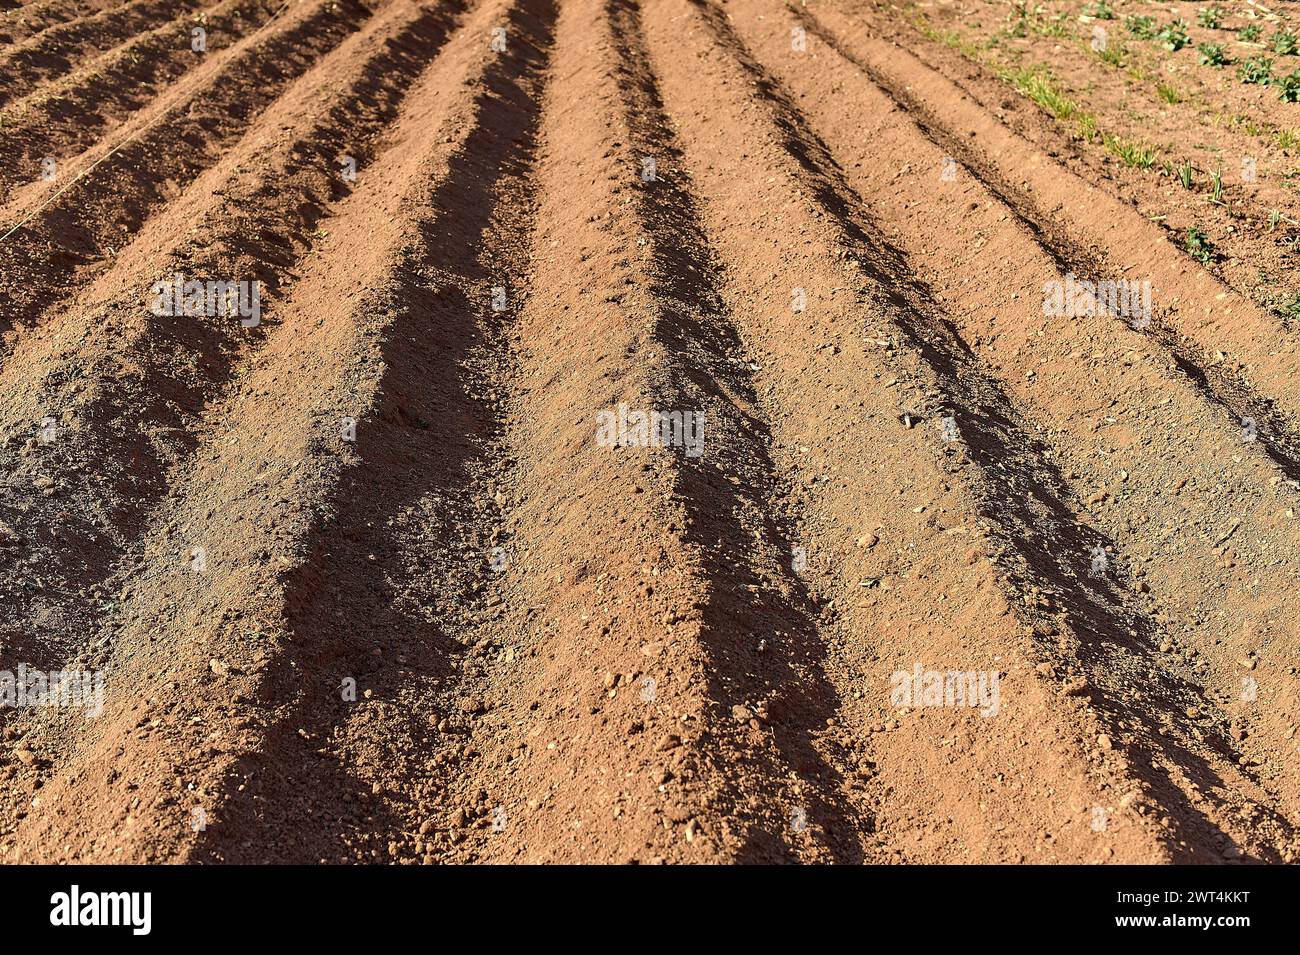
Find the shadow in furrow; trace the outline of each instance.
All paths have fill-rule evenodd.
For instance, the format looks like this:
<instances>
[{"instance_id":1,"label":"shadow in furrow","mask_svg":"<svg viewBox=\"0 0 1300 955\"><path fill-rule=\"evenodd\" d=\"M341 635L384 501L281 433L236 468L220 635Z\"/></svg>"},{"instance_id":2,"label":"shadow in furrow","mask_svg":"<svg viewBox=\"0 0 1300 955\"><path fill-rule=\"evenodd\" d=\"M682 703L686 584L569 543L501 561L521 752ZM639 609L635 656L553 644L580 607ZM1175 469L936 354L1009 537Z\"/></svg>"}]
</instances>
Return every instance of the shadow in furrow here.
<instances>
[{"instance_id":1,"label":"shadow in furrow","mask_svg":"<svg viewBox=\"0 0 1300 955\"><path fill-rule=\"evenodd\" d=\"M770 108L788 151L806 172L817 202L834 218L860 266L889 308L882 310L907 346L934 373L943 404L928 413L953 415L978 479L968 479L983 516L1012 558L1001 563L1011 605L1037 625L1039 651L1059 664L1069 665L1071 656L1045 639L1066 629L1080 640L1073 652L1089 677L1091 699L1102 721L1133 742L1125 753L1136 774L1151 787L1154 797L1169 814L1173 837L1163 836L1175 862L1221 862L1221 850L1232 839L1188 798L1164 764L1171 761L1203 792L1231 788L1196 749L1182 726L1186 707L1206 704L1203 691L1163 667L1156 653L1157 639L1155 623L1126 604L1125 568L1109 562L1117 552L1114 542L1083 522L1070 505L1071 494L1042 442L1035 439L994 376L984 369L925 285L914 277L902 252L891 246L868 220L865 205L781 83L758 62L718 8L706 0L691 0L719 41L747 73ZM1207 733L1209 745L1227 761L1237 758L1223 719ZM1273 809L1259 806L1275 832L1290 833L1291 825ZM1098 548L1108 556L1106 570L1094 576L1090 566ZM1254 851L1263 861L1280 861L1276 847L1264 844ZM1118 731L1123 724L1139 726L1138 733Z\"/></svg>"},{"instance_id":2,"label":"shadow in furrow","mask_svg":"<svg viewBox=\"0 0 1300 955\"><path fill-rule=\"evenodd\" d=\"M861 70L875 87L911 120L918 132L975 173L985 188L1010 212L1063 274L1073 273L1093 281L1120 280L1126 276L1113 273L1096 254L1035 212L1034 203L994 168L965 137L952 133L912 96L889 81L865 61L848 50L806 9L790 2L787 7L802 25L844 60ZM1289 480L1300 483L1300 433L1291 417L1277 408L1272 400L1257 394L1245 379L1223 368L1200 364L1192 350L1179 337L1171 323L1157 315L1144 333L1164 350L1179 371L1201 397L1227 414L1235 428L1246 418L1256 421L1259 445Z\"/></svg>"},{"instance_id":3,"label":"shadow in furrow","mask_svg":"<svg viewBox=\"0 0 1300 955\"><path fill-rule=\"evenodd\" d=\"M7 103L6 112L10 118L1 139L13 161L0 168L0 204L6 203L23 184L31 181L46 155L63 163L89 149L117 124L130 121L131 115L155 103L190 72L200 70L206 56L218 56L266 27L282 4L272 0L220 0L190 16L180 15L168 23L139 34L113 49L77 61L71 74L44 87L21 83L23 94ZM200 57L191 50L189 32L200 14L209 33L208 52Z\"/></svg>"},{"instance_id":4,"label":"shadow in furrow","mask_svg":"<svg viewBox=\"0 0 1300 955\"><path fill-rule=\"evenodd\" d=\"M0 333L35 322L41 314L67 296L79 281L79 269L104 267L154 213L237 143L254 121L288 86L371 18L371 12L358 0L342 0L338 5L326 4L283 33L272 34L262 44L245 50L203 89L171 109L167 117L127 143L0 245Z\"/></svg>"},{"instance_id":5,"label":"shadow in furrow","mask_svg":"<svg viewBox=\"0 0 1300 955\"><path fill-rule=\"evenodd\" d=\"M790 837L791 813L803 809L811 831L820 831L836 862L862 862L864 849L855 834L863 827L842 793L842 776L815 747L812 736L840 709L838 697L824 670L827 649L818 628L818 610L806 584L790 570L797 538L778 516L779 479L769 451L773 440L766 421L745 409L759 407L754 385L742 357L744 349L718 288L722 269L708 243L644 44L639 7L629 0L612 0L606 5L621 63L618 76L633 145L644 154L672 158L671 167L641 188L637 212L652 246L654 295L663 305L652 333L669 358L657 391L673 410L703 409L706 421L704 454L681 457L675 485L689 515L686 537L701 552L708 589L701 638L710 656L710 698L716 703L715 727L734 725L733 708L769 701L771 740L781 762L773 766L766 742L755 745L750 727L739 728L731 741L745 754L737 801L727 812L746 824L746 840L739 862L797 861ZM786 778L792 769L807 785L797 804L748 820L742 797L760 779L768 806L791 802Z\"/></svg>"},{"instance_id":6,"label":"shadow in furrow","mask_svg":"<svg viewBox=\"0 0 1300 955\"><path fill-rule=\"evenodd\" d=\"M109 11L90 16L79 22L63 25L12 49L0 49L0 108L15 98L40 89L41 85L70 73L89 62L97 54L113 50L181 14L201 8L201 0L138 0Z\"/></svg>"},{"instance_id":7,"label":"shadow in furrow","mask_svg":"<svg viewBox=\"0 0 1300 955\"><path fill-rule=\"evenodd\" d=\"M37 447L13 467L0 487L0 522L24 531L23 551L55 554L41 569L73 589L56 595L33 588L33 600L52 599L79 621L105 615L83 595L97 584L111 593L112 566L144 532L179 463L189 462L200 440L194 423L228 384L241 354L262 347L269 324L245 331L229 317L147 317L147 331L81 374L101 380L93 398L79 405L80 434ZM425 9L370 56L366 68L334 109L300 136L286 162L288 179L272 176L254 191L237 176L227 187L232 203L255 211L210 222L206 244L186 243L171 261L190 277L217 278L210 271L241 263L258 263L256 277L263 282L263 307L273 310L280 293L278 277L292 269L312 246L309 238L331 214L330 203L342 197L347 188L339 177L328 174L338 154L346 150L363 159L395 117L411 85L443 46L465 6L458 0ZM0 622L0 658L50 669L66 656L70 639L88 637L74 626L57 642L11 635ZM40 475L55 481L63 495L96 501L97 510L89 516L51 507L32 511L20 497L36 497L22 486ZM39 389L60 396L79 375L62 361ZM119 298L104 311L105 324L142 307L148 290L141 286L138 299ZM22 555L17 549L0 547L0 573L14 569ZM74 549L63 543L71 534L80 542ZM119 568L117 574L132 579L132 570ZM0 465L10 454L0 445Z\"/></svg>"},{"instance_id":8,"label":"shadow in furrow","mask_svg":"<svg viewBox=\"0 0 1300 955\"><path fill-rule=\"evenodd\" d=\"M463 649L450 622L423 617L404 606L402 578L422 571L441 581L445 565L411 569L390 530L429 497L445 501L446 510L417 549L433 561L460 562L466 522L475 519L464 499L501 424L467 365L495 339L490 289L510 266L495 259L490 229L529 230L532 223L496 213L503 190L513 194L534 165L543 90L557 12L553 1L539 0L510 11L508 51L489 65L477 100L478 122L450 160L448 172L429 199L417 249L408 248L375 306L393 314L379 347L385 371L374 409L357 424L356 463L344 472L337 494L338 514L314 536L309 559L287 579L286 607L292 639L260 691L260 704L274 713L262 747L239 760L230 778L236 782L251 774L256 781L242 792L229 788L220 826L211 830L194 855L228 861L313 861L387 857L389 842L403 843L409 792L392 790L378 798L345 763L358 754L348 746L347 724L361 704L342 701L339 683L349 676L374 693L367 712L397 713L405 725L382 740L362 739L393 782L448 786L448 778L427 779L428 766L411 764L444 745L434 728L456 693L453 656ZM346 757L320 749L330 738L341 744ZM466 606L473 599L466 593L447 600ZM455 762L441 770L446 778L455 775ZM478 573L488 574L486 559L478 562ZM387 750L395 735L403 745ZM302 833L286 844L285 833Z\"/></svg>"}]
</instances>

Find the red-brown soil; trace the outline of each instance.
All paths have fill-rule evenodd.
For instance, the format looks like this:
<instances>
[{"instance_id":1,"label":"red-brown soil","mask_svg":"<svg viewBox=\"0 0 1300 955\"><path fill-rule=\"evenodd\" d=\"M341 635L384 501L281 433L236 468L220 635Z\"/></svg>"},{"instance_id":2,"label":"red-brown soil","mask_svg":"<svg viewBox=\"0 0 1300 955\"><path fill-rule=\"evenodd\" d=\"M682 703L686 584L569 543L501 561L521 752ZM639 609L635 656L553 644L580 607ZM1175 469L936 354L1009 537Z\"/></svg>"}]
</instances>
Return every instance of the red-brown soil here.
<instances>
[{"instance_id":1,"label":"red-brown soil","mask_svg":"<svg viewBox=\"0 0 1300 955\"><path fill-rule=\"evenodd\" d=\"M1005 34L1005 5L806 0L33 0L0 13L0 671L102 671L104 708L0 706L0 860L6 862L1283 863L1300 854L1296 581L1300 546L1300 345L1292 318L1295 149L1276 140L1300 109L1197 73L1195 58L1132 45L1146 72L1098 74L1076 4L1060 6L1079 35ZM1053 81L1113 135L1198 160L1198 192L1158 168L1135 168L1022 94L1007 70L1051 56ZM1151 323L1109 314L1044 315L1044 286L1066 276L1151 283ZM260 284L260 317L157 314L151 287L174 276ZM623 408L699 415L699 446L611 446L600 439L601 413ZM995 707L898 701L890 689L917 669L996 680ZM1260 176L1208 201L1203 171L1249 150ZM1177 75L1186 98L1138 116L1132 102L1161 70ZM1183 243L1193 225L1211 236L1216 256L1198 262ZM1205 118L1258 112L1256 133ZM191 50L192 27L207 29L207 52ZM1155 6L1117 3L1120 18Z\"/></svg>"}]
</instances>

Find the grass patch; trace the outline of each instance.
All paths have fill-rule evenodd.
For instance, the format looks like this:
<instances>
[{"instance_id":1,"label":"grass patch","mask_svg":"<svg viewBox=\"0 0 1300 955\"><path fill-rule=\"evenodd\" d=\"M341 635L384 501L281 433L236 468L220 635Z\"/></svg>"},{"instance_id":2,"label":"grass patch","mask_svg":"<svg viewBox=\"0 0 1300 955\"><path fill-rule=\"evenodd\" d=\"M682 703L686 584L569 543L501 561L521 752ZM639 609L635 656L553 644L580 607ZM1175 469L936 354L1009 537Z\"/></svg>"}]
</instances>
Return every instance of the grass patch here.
<instances>
[{"instance_id":1,"label":"grass patch","mask_svg":"<svg viewBox=\"0 0 1300 955\"><path fill-rule=\"evenodd\" d=\"M979 48L975 45L965 40L959 32L954 30L946 31L938 30L925 18L923 14L913 8L909 8L910 20L913 25L923 36L932 41L937 42L957 52L978 63L983 63Z\"/></svg>"},{"instance_id":2,"label":"grass patch","mask_svg":"<svg viewBox=\"0 0 1300 955\"><path fill-rule=\"evenodd\" d=\"M1059 89L1047 69L1040 65L1006 72L1005 78L1013 85L1016 90L1046 110L1059 120L1068 120L1080 114L1077 104Z\"/></svg>"},{"instance_id":3,"label":"grass patch","mask_svg":"<svg viewBox=\"0 0 1300 955\"><path fill-rule=\"evenodd\" d=\"M1261 126L1248 116L1237 114L1231 117L1230 122L1231 126L1242 129L1248 134L1252 136L1256 136L1261 135L1265 130Z\"/></svg>"},{"instance_id":4,"label":"grass patch","mask_svg":"<svg viewBox=\"0 0 1300 955\"><path fill-rule=\"evenodd\" d=\"M1157 151L1154 147L1147 144L1126 140L1120 137L1107 135L1103 137L1103 146L1120 160L1125 165L1132 168L1150 169L1154 164L1157 157Z\"/></svg>"},{"instance_id":5,"label":"grass patch","mask_svg":"<svg viewBox=\"0 0 1300 955\"><path fill-rule=\"evenodd\" d=\"M1077 114L1077 129L1079 137L1086 142L1092 142L1099 137L1099 131L1096 118L1094 114L1087 112L1081 112Z\"/></svg>"},{"instance_id":6,"label":"grass patch","mask_svg":"<svg viewBox=\"0 0 1300 955\"><path fill-rule=\"evenodd\" d=\"M1127 51L1122 45L1117 44L1098 51L1098 55L1099 59L1111 66L1122 69Z\"/></svg>"}]
</instances>

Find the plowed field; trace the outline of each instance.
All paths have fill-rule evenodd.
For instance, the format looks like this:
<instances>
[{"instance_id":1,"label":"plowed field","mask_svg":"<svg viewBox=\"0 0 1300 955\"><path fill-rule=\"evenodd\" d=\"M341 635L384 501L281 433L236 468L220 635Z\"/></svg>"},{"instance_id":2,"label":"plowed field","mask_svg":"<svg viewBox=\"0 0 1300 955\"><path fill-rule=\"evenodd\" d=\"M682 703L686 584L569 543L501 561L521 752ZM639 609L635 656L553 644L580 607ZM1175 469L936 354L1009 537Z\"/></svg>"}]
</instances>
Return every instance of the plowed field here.
<instances>
[{"instance_id":1,"label":"plowed field","mask_svg":"<svg viewBox=\"0 0 1300 955\"><path fill-rule=\"evenodd\" d=\"M1195 58L1109 28L1128 60L1103 62L1074 2L1055 20L987 2L909 6L855 0L5 0L0 28L0 698L0 862L1282 863L1300 854L1297 562L1300 557L1300 312L1295 249L1298 104L1232 78ZM1087 306L1052 310L1049 290L1074 281L1146 290L1146 312ZM37 673L103 681L80 702L20 692ZM1132 1L1115 9L1169 20L1169 7Z\"/></svg>"}]
</instances>

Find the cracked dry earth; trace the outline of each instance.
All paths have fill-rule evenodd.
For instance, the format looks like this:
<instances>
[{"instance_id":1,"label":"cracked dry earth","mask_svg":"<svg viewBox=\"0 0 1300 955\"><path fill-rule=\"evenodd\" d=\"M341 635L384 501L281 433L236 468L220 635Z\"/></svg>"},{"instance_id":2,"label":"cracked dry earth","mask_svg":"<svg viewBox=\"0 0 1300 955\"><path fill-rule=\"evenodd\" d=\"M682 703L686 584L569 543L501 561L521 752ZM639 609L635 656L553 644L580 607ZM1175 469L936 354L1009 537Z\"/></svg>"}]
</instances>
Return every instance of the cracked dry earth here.
<instances>
[{"instance_id":1,"label":"cracked dry earth","mask_svg":"<svg viewBox=\"0 0 1300 955\"><path fill-rule=\"evenodd\" d=\"M772 862L845 863L1292 862L1300 848L1295 600L1300 439L1297 333L1217 271L1197 263L1112 182L1067 159L1060 132L881 2L765 0L5 0L0 19L0 233L0 450L0 670L103 672L103 713L66 706L0 708L0 858L5 862ZM1042 289L1065 273L1151 281L1155 316L1144 329L1114 315L1044 318ZM261 320L154 314L150 287L173 275L261 282ZM691 410L702 427L699 452L599 442L598 414L618 407ZM995 675L997 707L898 705L892 679L915 668Z\"/></svg>"}]
</instances>

